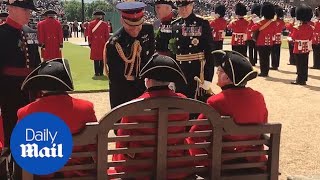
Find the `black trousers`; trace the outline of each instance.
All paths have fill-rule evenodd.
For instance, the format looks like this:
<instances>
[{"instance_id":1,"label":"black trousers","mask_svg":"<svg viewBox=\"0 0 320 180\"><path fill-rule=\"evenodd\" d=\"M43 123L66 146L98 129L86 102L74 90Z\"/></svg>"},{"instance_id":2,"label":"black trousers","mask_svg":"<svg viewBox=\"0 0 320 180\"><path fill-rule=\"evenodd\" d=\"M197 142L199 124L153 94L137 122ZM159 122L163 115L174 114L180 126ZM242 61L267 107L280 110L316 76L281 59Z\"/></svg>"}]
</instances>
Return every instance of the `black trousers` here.
<instances>
[{"instance_id":1,"label":"black trousers","mask_svg":"<svg viewBox=\"0 0 320 180\"><path fill-rule=\"evenodd\" d=\"M249 52L248 55L249 53L249 59L250 63L254 66L257 62L257 58L258 54L255 41L251 40L248 40L247 43L248 48Z\"/></svg>"},{"instance_id":2,"label":"black trousers","mask_svg":"<svg viewBox=\"0 0 320 180\"><path fill-rule=\"evenodd\" d=\"M318 45L312 45L313 49L313 67L316 68L320 69L320 44L316 44Z\"/></svg>"},{"instance_id":3,"label":"black trousers","mask_svg":"<svg viewBox=\"0 0 320 180\"><path fill-rule=\"evenodd\" d=\"M232 46L232 50L235 51L236 51L245 56L246 58L247 56L247 46L245 45L239 45L235 46Z\"/></svg>"},{"instance_id":4,"label":"black trousers","mask_svg":"<svg viewBox=\"0 0 320 180\"><path fill-rule=\"evenodd\" d=\"M306 82L308 78L308 65L309 53L306 53L302 54L294 54L295 62L296 62L297 72L297 76L296 81L299 82Z\"/></svg>"},{"instance_id":5,"label":"black trousers","mask_svg":"<svg viewBox=\"0 0 320 180\"><path fill-rule=\"evenodd\" d=\"M289 60L289 64L295 65L296 64L293 52L294 47L294 43L290 42L288 42L289 48L289 54L290 52Z\"/></svg>"},{"instance_id":6,"label":"black trousers","mask_svg":"<svg viewBox=\"0 0 320 180\"><path fill-rule=\"evenodd\" d=\"M223 48L223 41L214 41L214 49L217 50L222 50Z\"/></svg>"},{"instance_id":7,"label":"black trousers","mask_svg":"<svg viewBox=\"0 0 320 180\"><path fill-rule=\"evenodd\" d=\"M263 75L268 75L268 74L270 67L270 57L272 46L257 46L258 54L259 52L260 62L260 73Z\"/></svg>"},{"instance_id":8,"label":"black trousers","mask_svg":"<svg viewBox=\"0 0 320 180\"><path fill-rule=\"evenodd\" d=\"M280 60L280 56L281 46L280 44L275 44L275 46L274 44L272 48L271 55L272 67L277 68L279 67Z\"/></svg>"},{"instance_id":9,"label":"black trousers","mask_svg":"<svg viewBox=\"0 0 320 180\"><path fill-rule=\"evenodd\" d=\"M103 60L94 60L94 65L95 75L98 76L102 76L103 74L103 63L104 65Z\"/></svg>"}]
</instances>

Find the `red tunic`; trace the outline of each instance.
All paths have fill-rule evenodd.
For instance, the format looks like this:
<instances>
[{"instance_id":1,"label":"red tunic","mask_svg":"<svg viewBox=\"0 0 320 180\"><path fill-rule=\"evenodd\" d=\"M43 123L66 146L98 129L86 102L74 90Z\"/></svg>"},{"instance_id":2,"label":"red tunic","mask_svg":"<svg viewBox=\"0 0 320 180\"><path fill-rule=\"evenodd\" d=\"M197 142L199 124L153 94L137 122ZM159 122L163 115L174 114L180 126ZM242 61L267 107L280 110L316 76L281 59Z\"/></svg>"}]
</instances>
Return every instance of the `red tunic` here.
<instances>
[{"instance_id":1,"label":"red tunic","mask_svg":"<svg viewBox=\"0 0 320 180\"><path fill-rule=\"evenodd\" d=\"M292 38L294 42L294 46L293 53L296 54L300 54L309 53L311 49L311 43L313 36L313 27L309 24L303 24L299 26L295 26L292 33Z\"/></svg>"},{"instance_id":2,"label":"red tunic","mask_svg":"<svg viewBox=\"0 0 320 180\"><path fill-rule=\"evenodd\" d=\"M105 43L108 41L109 37L109 27L108 23L102 21L102 22L99 26L95 26L99 23L100 20L96 19L97 20L94 20L89 23L88 32L88 41L90 46L91 44L91 48L90 59L93 60L103 60L103 52ZM96 29L94 28L97 27Z\"/></svg>"},{"instance_id":3,"label":"red tunic","mask_svg":"<svg viewBox=\"0 0 320 180\"><path fill-rule=\"evenodd\" d=\"M148 90L137 99L159 97L180 97L185 98L187 97L179 93L175 93L167 88L160 89ZM157 129L137 129L133 130L121 129L117 132L119 136L126 135L153 135L157 133ZM135 147L152 146L156 145L154 141L134 141L132 142L126 142L116 143L116 148L131 147ZM156 117L152 116L134 116L132 117L127 117L122 119L120 123L141 122L150 122L155 121ZM116 167L117 172L132 172L140 169L144 169L148 168L150 169L153 167L137 166L128 166L124 167ZM189 119L189 114L175 114L173 115L169 115L169 119L173 121L185 121ZM186 152L183 150L178 150L174 151L169 151L168 154L169 157L174 157L185 156ZM134 159L143 159L152 157L154 154L150 152L143 153L139 153L134 155ZM169 174L167 179L182 179L188 175L188 173L183 173ZM180 133L185 132L185 127L168 127L168 133ZM168 139L168 145L179 144L184 144L184 138L180 139ZM122 154L112 156L114 161L124 160L128 158L128 155ZM181 167L185 166L185 163L176 163L174 164L168 164L168 168L174 168ZM149 177L144 179L150 179Z\"/></svg>"},{"instance_id":4,"label":"red tunic","mask_svg":"<svg viewBox=\"0 0 320 180\"><path fill-rule=\"evenodd\" d=\"M87 37L88 35L88 30L89 22L84 22L83 26L84 30L84 36Z\"/></svg>"},{"instance_id":5,"label":"red tunic","mask_svg":"<svg viewBox=\"0 0 320 180\"><path fill-rule=\"evenodd\" d=\"M55 115L62 119L67 124L70 129L71 133L74 134L80 132L85 126L86 122L97 122L93 106L91 102L85 100L77 99L65 94L66 95L53 95L40 98L33 102L18 110L18 121L22 119L26 116L36 112L47 112ZM63 173L65 177L69 177L86 176L90 173L94 173L96 172L82 171L68 171ZM74 158L69 160L67 164L84 164L92 161L92 158L83 157L85 158ZM73 147L73 152L85 152L94 150L96 148L95 145L90 145L86 146L77 146ZM49 175L45 177L53 177Z\"/></svg>"},{"instance_id":6,"label":"red tunic","mask_svg":"<svg viewBox=\"0 0 320 180\"><path fill-rule=\"evenodd\" d=\"M256 44L258 46L272 46L273 44L273 38L275 34L276 24L274 21L269 24L269 25L259 32L259 33ZM258 30L268 22L270 20L265 19L261 21L252 26L251 31L253 32Z\"/></svg>"},{"instance_id":7,"label":"red tunic","mask_svg":"<svg viewBox=\"0 0 320 180\"><path fill-rule=\"evenodd\" d=\"M239 18L229 23L228 27L230 30L231 28L233 32L232 34L232 38L231 45L234 46L241 45L245 45L245 43L247 39L247 34L246 34L249 23L248 21L243 18Z\"/></svg>"},{"instance_id":8,"label":"red tunic","mask_svg":"<svg viewBox=\"0 0 320 180\"><path fill-rule=\"evenodd\" d=\"M223 116L231 116L237 124L262 124L267 123L268 113L264 99L262 94L250 88L230 88L224 90L220 93L216 95L212 96L208 99L207 103L220 113ZM235 136L229 135L222 138L227 141L249 140L260 139L260 135L239 135ZM255 149L260 149L263 147L242 146L237 147L232 147L222 149L228 152L236 151L237 152L242 152ZM209 130L209 126L202 126L194 125L190 130L190 132L205 130ZM198 142L203 142L207 139L203 137L198 138L187 138L187 142L191 144ZM203 149L190 149L190 155L203 154L208 153ZM258 161L265 160L264 156L260 157L248 157L247 160L252 162ZM205 118L203 114L200 114L198 118L201 119Z\"/></svg>"},{"instance_id":9,"label":"red tunic","mask_svg":"<svg viewBox=\"0 0 320 180\"><path fill-rule=\"evenodd\" d=\"M223 41L224 39L225 30L227 26L227 22L224 18L220 17L222 18L218 18L210 22L210 27L212 28L212 32L213 40L216 41Z\"/></svg>"},{"instance_id":10,"label":"red tunic","mask_svg":"<svg viewBox=\"0 0 320 180\"><path fill-rule=\"evenodd\" d=\"M319 43L320 45L320 21L318 18L315 23L314 21L314 31L313 35L312 44L318 45Z\"/></svg>"},{"instance_id":11,"label":"red tunic","mask_svg":"<svg viewBox=\"0 0 320 180\"><path fill-rule=\"evenodd\" d=\"M62 56L60 49L60 45L63 45L63 36L62 27L59 21L53 18L48 18L38 23L38 36L39 44L43 44L46 46L45 47L42 54L42 58L45 60L50 60L56 58L61 58Z\"/></svg>"},{"instance_id":12,"label":"red tunic","mask_svg":"<svg viewBox=\"0 0 320 180\"><path fill-rule=\"evenodd\" d=\"M273 38L274 44L282 44L282 32L285 27L285 24L283 20L282 19L278 19L275 21L276 25L274 39Z\"/></svg>"}]
</instances>

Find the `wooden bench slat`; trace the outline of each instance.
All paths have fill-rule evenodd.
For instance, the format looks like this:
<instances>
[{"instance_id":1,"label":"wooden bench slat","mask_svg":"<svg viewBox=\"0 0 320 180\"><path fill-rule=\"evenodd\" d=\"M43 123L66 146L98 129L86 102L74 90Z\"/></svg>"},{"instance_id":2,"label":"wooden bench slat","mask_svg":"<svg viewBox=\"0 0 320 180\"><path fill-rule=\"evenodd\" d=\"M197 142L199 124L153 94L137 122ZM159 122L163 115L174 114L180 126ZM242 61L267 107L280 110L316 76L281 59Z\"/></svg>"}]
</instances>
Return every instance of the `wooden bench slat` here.
<instances>
[{"instance_id":1,"label":"wooden bench slat","mask_svg":"<svg viewBox=\"0 0 320 180\"><path fill-rule=\"evenodd\" d=\"M174 133L168 134L168 138L180 138L195 137L207 137L211 136L211 132L213 131L210 130L208 131L198 131L194 132L178 133Z\"/></svg>"},{"instance_id":2,"label":"wooden bench slat","mask_svg":"<svg viewBox=\"0 0 320 180\"><path fill-rule=\"evenodd\" d=\"M204 166L199 166L195 167L189 166L191 167L175 168L171 168L167 170L169 174L170 173L186 172L187 172L191 174L202 172L205 172L209 170L208 167Z\"/></svg>"},{"instance_id":3,"label":"wooden bench slat","mask_svg":"<svg viewBox=\"0 0 320 180\"><path fill-rule=\"evenodd\" d=\"M155 151L155 147L143 147L139 148L122 148L112 149L108 150L108 155L118 154L122 154L137 153L147 152L151 152Z\"/></svg>"},{"instance_id":4,"label":"wooden bench slat","mask_svg":"<svg viewBox=\"0 0 320 180\"><path fill-rule=\"evenodd\" d=\"M97 167L97 165L95 164L85 164L81 165L75 165L65 166L61 169L58 171L66 171L81 170L85 170L96 169Z\"/></svg>"},{"instance_id":5,"label":"wooden bench slat","mask_svg":"<svg viewBox=\"0 0 320 180\"><path fill-rule=\"evenodd\" d=\"M261 145L266 144L264 145L269 145L270 141L269 143L269 140L249 140L247 141L243 141L227 142L222 142L222 146L225 147L239 146L246 145Z\"/></svg>"},{"instance_id":6,"label":"wooden bench slat","mask_svg":"<svg viewBox=\"0 0 320 180\"><path fill-rule=\"evenodd\" d=\"M210 125L210 121L209 123L208 119L190 119L192 120L184 121L172 121L168 122L168 126L186 126L201 125Z\"/></svg>"},{"instance_id":7,"label":"wooden bench slat","mask_svg":"<svg viewBox=\"0 0 320 180\"><path fill-rule=\"evenodd\" d=\"M75 152L77 153L72 153L71 158L84 157L90 157L97 156L97 153L95 152Z\"/></svg>"},{"instance_id":8,"label":"wooden bench slat","mask_svg":"<svg viewBox=\"0 0 320 180\"><path fill-rule=\"evenodd\" d=\"M232 164L228 164L222 165L222 168L223 170L238 169L253 168L266 166L267 164L267 162L259 162L255 163L242 163Z\"/></svg>"},{"instance_id":9,"label":"wooden bench slat","mask_svg":"<svg viewBox=\"0 0 320 180\"><path fill-rule=\"evenodd\" d=\"M147 171L142 171L138 172L134 172L126 173L122 172L111 174L108 175L109 179L118 178L132 178L147 177L151 177L155 174L153 172Z\"/></svg>"},{"instance_id":10,"label":"wooden bench slat","mask_svg":"<svg viewBox=\"0 0 320 180\"><path fill-rule=\"evenodd\" d=\"M115 123L113 127L113 129L117 130L118 129L135 129L150 128L156 128L157 124L156 125L153 121L153 123L124 123L126 124L122 123Z\"/></svg>"},{"instance_id":11,"label":"wooden bench slat","mask_svg":"<svg viewBox=\"0 0 320 180\"><path fill-rule=\"evenodd\" d=\"M207 160L209 159L208 154L201 154L203 155L193 156L189 156L173 157L168 157L168 164L175 162L190 161L198 161Z\"/></svg>"},{"instance_id":12,"label":"wooden bench slat","mask_svg":"<svg viewBox=\"0 0 320 180\"><path fill-rule=\"evenodd\" d=\"M269 175L265 173L263 174L258 174L248 175L244 175L228 176L223 176L222 175L221 180L233 180L238 179L253 180L269 180Z\"/></svg>"},{"instance_id":13,"label":"wooden bench slat","mask_svg":"<svg viewBox=\"0 0 320 180\"><path fill-rule=\"evenodd\" d=\"M144 141L155 140L156 138L156 136L155 135L151 135L135 136L131 136L127 135L129 136L122 136L110 137L108 138L108 142L123 142L138 141Z\"/></svg>"},{"instance_id":14,"label":"wooden bench slat","mask_svg":"<svg viewBox=\"0 0 320 180\"><path fill-rule=\"evenodd\" d=\"M136 166L143 165L152 165L155 161L152 159L131 159L127 160L117 161L112 161L107 163L108 167L125 166L138 165Z\"/></svg>"},{"instance_id":15,"label":"wooden bench slat","mask_svg":"<svg viewBox=\"0 0 320 180\"><path fill-rule=\"evenodd\" d=\"M223 151L222 156L222 158L235 158L246 157L266 155L268 154L268 151L253 151L251 152L240 152L224 153Z\"/></svg>"},{"instance_id":16,"label":"wooden bench slat","mask_svg":"<svg viewBox=\"0 0 320 180\"><path fill-rule=\"evenodd\" d=\"M202 143L191 144L175 145L171 145L169 146L168 144L168 151L175 150L184 150L200 148L208 148L212 145L211 144L210 142L206 142Z\"/></svg>"}]
</instances>

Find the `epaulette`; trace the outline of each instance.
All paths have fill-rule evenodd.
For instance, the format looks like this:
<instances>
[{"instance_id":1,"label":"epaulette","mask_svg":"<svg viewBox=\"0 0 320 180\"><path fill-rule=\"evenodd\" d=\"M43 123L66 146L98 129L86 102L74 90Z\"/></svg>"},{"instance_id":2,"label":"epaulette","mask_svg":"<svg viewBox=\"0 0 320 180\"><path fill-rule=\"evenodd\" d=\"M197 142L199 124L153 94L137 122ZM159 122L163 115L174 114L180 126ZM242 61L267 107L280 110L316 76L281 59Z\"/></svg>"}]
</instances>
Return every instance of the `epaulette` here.
<instances>
[{"instance_id":1,"label":"epaulette","mask_svg":"<svg viewBox=\"0 0 320 180\"><path fill-rule=\"evenodd\" d=\"M110 37L108 41L105 43L113 45L117 42L119 37L118 34L114 34L114 35Z\"/></svg>"},{"instance_id":2,"label":"epaulette","mask_svg":"<svg viewBox=\"0 0 320 180\"><path fill-rule=\"evenodd\" d=\"M171 25L176 23L177 22L181 20L181 17L180 17L176 19L171 22Z\"/></svg>"}]
</instances>

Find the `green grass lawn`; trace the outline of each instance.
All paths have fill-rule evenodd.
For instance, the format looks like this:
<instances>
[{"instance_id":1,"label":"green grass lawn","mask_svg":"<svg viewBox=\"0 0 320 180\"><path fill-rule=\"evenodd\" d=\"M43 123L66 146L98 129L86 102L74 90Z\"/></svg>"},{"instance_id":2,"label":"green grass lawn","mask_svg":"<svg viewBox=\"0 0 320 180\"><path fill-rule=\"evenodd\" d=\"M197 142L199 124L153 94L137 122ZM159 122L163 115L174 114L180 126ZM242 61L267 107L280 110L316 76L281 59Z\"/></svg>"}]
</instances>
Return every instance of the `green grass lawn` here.
<instances>
[{"instance_id":1,"label":"green grass lawn","mask_svg":"<svg viewBox=\"0 0 320 180\"><path fill-rule=\"evenodd\" d=\"M93 61L89 59L90 50L86 47L83 47L66 42L64 45L63 52L64 58L68 59L70 66L74 84L75 88L75 91L86 91L101 90L105 90L109 89L109 85L107 77L105 76L94 78L94 72Z\"/></svg>"}]
</instances>

